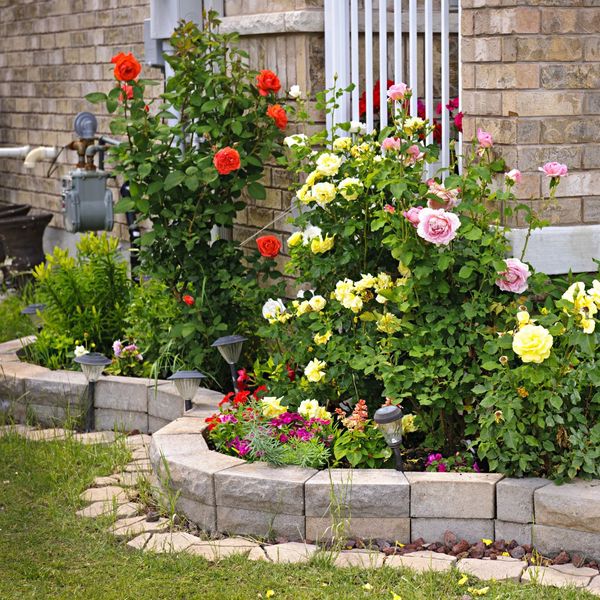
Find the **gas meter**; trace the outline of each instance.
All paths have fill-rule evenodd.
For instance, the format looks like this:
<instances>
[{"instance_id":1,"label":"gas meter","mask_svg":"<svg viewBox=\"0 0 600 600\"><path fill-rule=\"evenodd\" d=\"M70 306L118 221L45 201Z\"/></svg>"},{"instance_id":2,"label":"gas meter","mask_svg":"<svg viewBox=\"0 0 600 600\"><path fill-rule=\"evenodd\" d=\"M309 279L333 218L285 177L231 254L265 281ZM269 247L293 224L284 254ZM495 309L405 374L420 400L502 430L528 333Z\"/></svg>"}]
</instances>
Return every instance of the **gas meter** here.
<instances>
[{"instance_id":1,"label":"gas meter","mask_svg":"<svg viewBox=\"0 0 600 600\"><path fill-rule=\"evenodd\" d=\"M62 204L66 231L72 232L104 230L111 231L113 226L113 197L112 192L107 186L107 179L112 176L104 170L104 155L106 144L119 144L116 140L105 137L95 138L97 127L97 121L93 114L86 112L82 112L75 117L74 128L79 139L70 143L67 148L76 151L79 159L75 169L62 178L61 185ZM94 165L95 153L99 153L99 169Z\"/></svg>"}]
</instances>

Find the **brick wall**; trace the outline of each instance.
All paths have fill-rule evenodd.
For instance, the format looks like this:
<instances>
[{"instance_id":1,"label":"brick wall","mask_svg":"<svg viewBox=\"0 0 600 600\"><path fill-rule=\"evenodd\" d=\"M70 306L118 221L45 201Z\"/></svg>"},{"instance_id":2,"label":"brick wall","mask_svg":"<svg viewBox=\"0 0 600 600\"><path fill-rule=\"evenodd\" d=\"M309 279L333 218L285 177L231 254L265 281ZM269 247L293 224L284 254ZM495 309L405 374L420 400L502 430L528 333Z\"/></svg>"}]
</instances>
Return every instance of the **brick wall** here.
<instances>
[{"instance_id":1,"label":"brick wall","mask_svg":"<svg viewBox=\"0 0 600 600\"><path fill-rule=\"evenodd\" d=\"M553 224L600 223L600 193L597 188L600 175L600 3L596 0L462 0L463 108L465 112L465 136L471 137L478 126L492 133L498 149L512 168L518 168L524 173L524 182L515 188L522 199L528 201ZM536 168L548 161L564 162L569 166L570 175L558 188L556 204L545 208L537 199L548 191L548 180Z\"/></svg>"}]
</instances>

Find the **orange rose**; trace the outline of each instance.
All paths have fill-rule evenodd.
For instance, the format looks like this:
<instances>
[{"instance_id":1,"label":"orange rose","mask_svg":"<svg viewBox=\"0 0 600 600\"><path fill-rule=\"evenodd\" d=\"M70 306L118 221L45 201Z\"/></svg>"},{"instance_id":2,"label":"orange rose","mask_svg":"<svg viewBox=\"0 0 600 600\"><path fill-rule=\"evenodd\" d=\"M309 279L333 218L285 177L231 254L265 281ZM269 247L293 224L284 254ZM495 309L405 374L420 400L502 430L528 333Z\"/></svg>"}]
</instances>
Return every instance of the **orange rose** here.
<instances>
[{"instance_id":1,"label":"orange rose","mask_svg":"<svg viewBox=\"0 0 600 600\"><path fill-rule=\"evenodd\" d=\"M268 106L267 115L273 119L277 127L282 131L286 128L288 121L287 115L284 108L282 108L279 104Z\"/></svg>"},{"instance_id":2,"label":"orange rose","mask_svg":"<svg viewBox=\"0 0 600 600\"><path fill-rule=\"evenodd\" d=\"M257 82L257 85L260 95L267 96L270 91L276 93L281 89L281 84L279 79L275 73L269 70L261 70L259 74L256 78Z\"/></svg>"},{"instance_id":3,"label":"orange rose","mask_svg":"<svg viewBox=\"0 0 600 600\"><path fill-rule=\"evenodd\" d=\"M278 255L282 245L279 239L272 235L268 235L257 238L256 242L260 253L263 257L274 258Z\"/></svg>"},{"instance_id":4,"label":"orange rose","mask_svg":"<svg viewBox=\"0 0 600 600\"><path fill-rule=\"evenodd\" d=\"M111 58L111 62L115 64L114 71L115 78L120 81L130 81L135 79L141 73L141 65L131 53L128 54L120 53Z\"/></svg>"},{"instance_id":5,"label":"orange rose","mask_svg":"<svg viewBox=\"0 0 600 600\"><path fill-rule=\"evenodd\" d=\"M228 146L218 151L214 156L213 163L219 174L226 175L240 168L240 158L239 154L235 149Z\"/></svg>"}]
</instances>

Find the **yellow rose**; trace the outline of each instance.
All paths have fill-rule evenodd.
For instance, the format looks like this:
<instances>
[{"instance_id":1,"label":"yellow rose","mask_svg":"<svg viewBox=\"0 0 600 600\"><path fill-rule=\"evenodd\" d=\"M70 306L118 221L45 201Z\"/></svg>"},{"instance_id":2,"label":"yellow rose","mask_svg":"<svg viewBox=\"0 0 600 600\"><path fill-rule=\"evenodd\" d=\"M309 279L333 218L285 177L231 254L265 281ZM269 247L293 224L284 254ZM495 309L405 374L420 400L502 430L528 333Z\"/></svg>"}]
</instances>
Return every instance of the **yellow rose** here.
<instances>
[{"instance_id":1,"label":"yellow rose","mask_svg":"<svg viewBox=\"0 0 600 600\"><path fill-rule=\"evenodd\" d=\"M322 183L317 183L312 187L311 196L320 206L324 206L330 202L335 198L336 194L336 189L334 184L326 182L320 182Z\"/></svg>"},{"instance_id":2,"label":"yellow rose","mask_svg":"<svg viewBox=\"0 0 600 600\"><path fill-rule=\"evenodd\" d=\"M382 332L389 334L392 334L398 331L401 327L401 320L397 317L391 313L385 313L377 322L377 329Z\"/></svg>"},{"instance_id":3,"label":"yellow rose","mask_svg":"<svg viewBox=\"0 0 600 600\"><path fill-rule=\"evenodd\" d=\"M595 329L595 320L593 319L589 319L585 317L582 317L581 320L580 324L584 332L584 333L589 334L593 333Z\"/></svg>"},{"instance_id":4,"label":"yellow rose","mask_svg":"<svg viewBox=\"0 0 600 600\"><path fill-rule=\"evenodd\" d=\"M409 117L404 123L404 132L408 135L412 135L422 129L425 124L424 120L418 117Z\"/></svg>"},{"instance_id":5,"label":"yellow rose","mask_svg":"<svg viewBox=\"0 0 600 600\"><path fill-rule=\"evenodd\" d=\"M287 411L287 407L281 405L282 398L270 397L265 397L261 400L262 412L263 416L270 418L275 417Z\"/></svg>"},{"instance_id":6,"label":"yellow rose","mask_svg":"<svg viewBox=\"0 0 600 600\"><path fill-rule=\"evenodd\" d=\"M302 316L302 315L311 311L311 307L309 301L302 301L297 307L297 316Z\"/></svg>"},{"instance_id":7,"label":"yellow rose","mask_svg":"<svg viewBox=\"0 0 600 600\"><path fill-rule=\"evenodd\" d=\"M313 338L313 341L318 345L323 345L327 343L332 336L332 331L330 330L323 334L315 334Z\"/></svg>"},{"instance_id":8,"label":"yellow rose","mask_svg":"<svg viewBox=\"0 0 600 600\"><path fill-rule=\"evenodd\" d=\"M315 358L309 362L305 368L304 373L308 381L316 383L320 382L325 376L325 369L327 365L325 362Z\"/></svg>"},{"instance_id":9,"label":"yellow rose","mask_svg":"<svg viewBox=\"0 0 600 600\"><path fill-rule=\"evenodd\" d=\"M517 319L519 327L520 328L521 328L530 323L530 316L528 312L526 311L519 311L517 314Z\"/></svg>"},{"instance_id":10,"label":"yellow rose","mask_svg":"<svg viewBox=\"0 0 600 600\"><path fill-rule=\"evenodd\" d=\"M303 236L302 232L294 232L288 239L288 245L289 247L293 247L299 245L303 242Z\"/></svg>"},{"instance_id":11,"label":"yellow rose","mask_svg":"<svg viewBox=\"0 0 600 600\"><path fill-rule=\"evenodd\" d=\"M338 185L338 189L341 195L347 200L353 200L357 198L363 185L360 180L356 178L349 177L342 180Z\"/></svg>"},{"instance_id":12,"label":"yellow rose","mask_svg":"<svg viewBox=\"0 0 600 600\"><path fill-rule=\"evenodd\" d=\"M403 434L411 433L417 431L417 428L415 424L415 414L407 414L402 417L402 428Z\"/></svg>"},{"instance_id":13,"label":"yellow rose","mask_svg":"<svg viewBox=\"0 0 600 600\"><path fill-rule=\"evenodd\" d=\"M320 312L326 305L326 301L324 297L320 295L314 295L309 301L310 306L312 310L316 312Z\"/></svg>"},{"instance_id":14,"label":"yellow rose","mask_svg":"<svg viewBox=\"0 0 600 600\"><path fill-rule=\"evenodd\" d=\"M377 278L369 273L367 274L361 274L361 279L355 282L355 289L361 292L367 289L375 287L377 283Z\"/></svg>"},{"instance_id":15,"label":"yellow rose","mask_svg":"<svg viewBox=\"0 0 600 600\"><path fill-rule=\"evenodd\" d=\"M342 162L342 159L334 154L328 153L324 153L316 160L316 170L319 174L327 176L332 176L336 175Z\"/></svg>"},{"instance_id":16,"label":"yellow rose","mask_svg":"<svg viewBox=\"0 0 600 600\"><path fill-rule=\"evenodd\" d=\"M547 329L541 326L530 324L524 326L514 335L512 347L515 353L520 357L523 362L527 363L531 362L536 363L541 363L550 356L550 352L553 344L553 338Z\"/></svg>"},{"instance_id":17,"label":"yellow rose","mask_svg":"<svg viewBox=\"0 0 600 600\"><path fill-rule=\"evenodd\" d=\"M332 237L326 236L324 240L320 235L318 238L314 238L311 242L311 250L314 254L326 252L333 248L334 244L334 236Z\"/></svg>"},{"instance_id":18,"label":"yellow rose","mask_svg":"<svg viewBox=\"0 0 600 600\"><path fill-rule=\"evenodd\" d=\"M320 179L321 175L317 170L313 171L307 176L306 183L308 186L312 186Z\"/></svg>"},{"instance_id":19,"label":"yellow rose","mask_svg":"<svg viewBox=\"0 0 600 600\"><path fill-rule=\"evenodd\" d=\"M336 152L341 152L349 150L352 145L352 139L349 137L341 137L334 140L333 145L333 150Z\"/></svg>"},{"instance_id":20,"label":"yellow rose","mask_svg":"<svg viewBox=\"0 0 600 600\"><path fill-rule=\"evenodd\" d=\"M311 194L311 187L309 184L305 184L296 192L296 196L300 202L304 204L308 204L314 200L313 196Z\"/></svg>"}]
</instances>

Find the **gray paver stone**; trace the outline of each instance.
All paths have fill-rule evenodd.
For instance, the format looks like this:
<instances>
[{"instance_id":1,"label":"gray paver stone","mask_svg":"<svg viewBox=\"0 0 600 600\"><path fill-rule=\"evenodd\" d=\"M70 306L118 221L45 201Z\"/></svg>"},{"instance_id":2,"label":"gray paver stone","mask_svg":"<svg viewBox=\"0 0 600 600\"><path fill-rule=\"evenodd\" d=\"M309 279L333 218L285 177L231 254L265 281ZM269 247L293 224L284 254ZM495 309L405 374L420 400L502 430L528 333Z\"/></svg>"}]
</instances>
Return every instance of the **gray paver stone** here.
<instances>
[{"instance_id":1,"label":"gray paver stone","mask_svg":"<svg viewBox=\"0 0 600 600\"><path fill-rule=\"evenodd\" d=\"M303 563L308 561L318 550L317 546L309 544L305 544L300 542L290 542L263 547L268 558L277 563Z\"/></svg>"},{"instance_id":2,"label":"gray paver stone","mask_svg":"<svg viewBox=\"0 0 600 600\"><path fill-rule=\"evenodd\" d=\"M153 533L143 533L130 540L127 544L128 547L134 549L141 550L145 547L148 542L152 537Z\"/></svg>"},{"instance_id":3,"label":"gray paver stone","mask_svg":"<svg viewBox=\"0 0 600 600\"><path fill-rule=\"evenodd\" d=\"M256 560L269 561L269 560L264 551L261 547L257 547L259 548L252 548L247 556L248 561L249 560Z\"/></svg>"},{"instance_id":4,"label":"gray paver stone","mask_svg":"<svg viewBox=\"0 0 600 600\"><path fill-rule=\"evenodd\" d=\"M217 514L215 505L208 505L182 495L180 495L176 502L176 506L177 510L192 522L198 525L203 531L212 532L216 531L216 526Z\"/></svg>"},{"instance_id":5,"label":"gray paver stone","mask_svg":"<svg viewBox=\"0 0 600 600\"><path fill-rule=\"evenodd\" d=\"M95 419L96 427L100 429L115 429L119 431L131 431L136 430L144 432L148 431L148 415L144 412L131 412L102 408L95 408Z\"/></svg>"},{"instance_id":6,"label":"gray paver stone","mask_svg":"<svg viewBox=\"0 0 600 600\"><path fill-rule=\"evenodd\" d=\"M107 501L113 502L113 500L119 504L125 503L129 501L129 498L124 489L118 486L104 486L106 487L94 488L90 488L80 494L80 498L84 501L88 502Z\"/></svg>"},{"instance_id":7,"label":"gray paver stone","mask_svg":"<svg viewBox=\"0 0 600 600\"><path fill-rule=\"evenodd\" d=\"M549 484L548 480L540 478L504 478L496 484L496 518L507 522L530 523L534 521L534 492L538 489Z\"/></svg>"},{"instance_id":8,"label":"gray paver stone","mask_svg":"<svg viewBox=\"0 0 600 600\"><path fill-rule=\"evenodd\" d=\"M125 466L125 472L130 473L148 473L152 472L152 465L149 460L142 460L138 461L134 461L129 463Z\"/></svg>"},{"instance_id":9,"label":"gray paver stone","mask_svg":"<svg viewBox=\"0 0 600 600\"><path fill-rule=\"evenodd\" d=\"M143 447L149 448L152 439L150 435L144 433L128 436L125 438L125 442L128 447L134 449L134 448Z\"/></svg>"},{"instance_id":10,"label":"gray paver stone","mask_svg":"<svg viewBox=\"0 0 600 600\"><path fill-rule=\"evenodd\" d=\"M84 444L106 444L113 443L117 436L114 431L93 431L95 432L81 433L77 433L73 435L73 439L78 442Z\"/></svg>"},{"instance_id":11,"label":"gray paver stone","mask_svg":"<svg viewBox=\"0 0 600 600\"><path fill-rule=\"evenodd\" d=\"M491 519L495 517L495 484L504 477L499 474L410 472L405 474L410 484L410 497L411 517L485 519Z\"/></svg>"},{"instance_id":12,"label":"gray paver stone","mask_svg":"<svg viewBox=\"0 0 600 600\"><path fill-rule=\"evenodd\" d=\"M59 371L48 371L44 373L36 373L34 377L28 377L25 381L25 390L27 403L39 406L78 406L87 400L87 381L82 372Z\"/></svg>"},{"instance_id":13,"label":"gray paver stone","mask_svg":"<svg viewBox=\"0 0 600 600\"><path fill-rule=\"evenodd\" d=\"M532 524L517 523L495 520L495 532L494 539L498 540L503 539L508 541L515 540L520 544L532 544Z\"/></svg>"},{"instance_id":14,"label":"gray paver stone","mask_svg":"<svg viewBox=\"0 0 600 600\"><path fill-rule=\"evenodd\" d=\"M158 435L193 434L201 434L205 427L205 423L204 418L188 416L178 418L167 425L155 433Z\"/></svg>"},{"instance_id":15,"label":"gray paver stone","mask_svg":"<svg viewBox=\"0 0 600 600\"><path fill-rule=\"evenodd\" d=\"M527 564L521 561L515 560L483 560L466 558L458 561L457 566L458 570L462 572L476 577L483 580L507 580L520 581L521 576Z\"/></svg>"},{"instance_id":16,"label":"gray paver stone","mask_svg":"<svg viewBox=\"0 0 600 600\"><path fill-rule=\"evenodd\" d=\"M146 545L144 549L146 551L151 551L161 553L171 553L183 551L192 545L201 541L201 539L186 532L177 531L179 532L155 533Z\"/></svg>"},{"instance_id":17,"label":"gray paver stone","mask_svg":"<svg viewBox=\"0 0 600 600\"><path fill-rule=\"evenodd\" d=\"M167 382L148 389L148 412L149 416L164 420L168 423L182 416L184 412L184 401L178 393L174 383Z\"/></svg>"},{"instance_id":18,"label":"gray paver stone","mask_svg":"<svg viewBox=\"0 0 600 600\"><path fill-rule=\"evenodd\" d=\"M361 550L341 551L335 559L334 565L341 568L346 567L379 568L383 566L385 554Z\"/></svg>"},{"instance_id":19,"label":"gray paver stone","mask_svg":"<svg viewBox=\"0 0 600 600\"><path fill-rule=\"evenodd\" d=\"M164 419L150 415L148 415L148 431L151 433L155 433L159 431L169 424L169 420Z\"/></svg>"},{"instance_id":20,"label":"gray paver stone","mask_svg":"<svg viewBox=\"0 0 600 600\"><path fill-rule=\"evenodd\" d=\"M169 520L165 518L161 518L155 522L149 522L145 520L145 516L135 517L127 519L121 519L116 521L111 530L111 532L118 538L122 538L133 537L141 533L154 533L166 530L169 526Z\"/></svg>"},{"instance_id":21,"label":"gray paver stone","mask_svg":"<svg viewBox=\"0 0 600 600\"><path fill-rule=\"evenodd\" d=\"M364 517L410 517L410 487L404 473L389 469L331 469L317 472L305 485L306 516L323 517L328 515L333 507L334 514L342 516L353 515Z\"/></svg>"},{"instance_id":22,"label":"gray paver stone","mask_svg":"<svg viewBox=\"0 0 600 600\"><path fill-rule=\"evenodd\" d=\"M276 514L269 512L234 508L221 506L217 506L217 527L219 531L232 534L249 535L263 537L285 537L292 541L305 540L305 519L303 515Z\"/></svg>"},{"instance_id":23,"label":"gray paver stone","mask_svg":"<svg viewBox=\"0 0 600 600\"><path fill-rule=\"evenodd\" d=\"M284 513L294 515L304 515L304 483L318 472L314 469L308 469L292 466L279 468L270 466L266 463L257 462L243 464L214 474L217 505L252 510L270 511L274 513Z\"/></svg>"},{"instance_id":24,"label":"gray paver stone","mask_svg":"<svg viewBox=\"0 0 600 600\"><path fill-rule=\"evenodd\" d=\"M586 589L586 591L587 591L593 595L600 596L600 576L595 576L591 581L589 585Z\"/></svg>"},{"instance_id":25,"label":"gray paver stone","mask_svg":"<svg viewBox=\"0 0 600 600\"><path fill-rule=\"evenodd\" d=\"M114 509L113 503L108 501L95 502L88 506L76 512L76 515L81 517L94 518L105 515L112 514ZM138 515L143 507L141 504L130 502L118 505L116 508L115 515L117 519L133 517Z\"/></svg>"},{"instance_id":26,"label":"gray paver stone","mask_svg":"<svg viewBox=\"0 0 600 600\"><path fill-rule=\"evenodd\" d=\"M114 409L112 410L146 413L148 408L147 393L148 389L153 385L153 381L141 378L126 377L120 376L103 376L97 383L95 393L95 404L96 408Z\"/></svg>"},{"instance_id":27,"label":"gray paver stone","mask_svg":"<svg viewBox=\"0 0 600 600\"><path fill-rule=\"evenodd\" d=\"M456 561L456 557L444 554L427 551L418 551L401 555L393 555L387 558L386 565L392 567L400 567L409 568L418 572L435 571L448 571Z\"/></svg>"},{"instance_id":28,"label":"gray paver stone","mask_svg":"<svg viewBox=\"0 0 600 600\"><path fill-rule=\"evenodd\" d=\"M524 570L522 577L522 581L529 581L544 585L549 585L559 587L566 587L570 586L581 587L585 587L591 582L591 577L586 575L579 576L568 573L564 573L552 567L544 567L532 566Z\"/></svg>"},{"instance_id":29,"label":"gray paver stone","mask_svg":"<svg viewBox=\"0 0 600 600\"><path fill-rule=\"evenodd\" d=\"M61 440L65 439L69 434L70 436L70 431L60 428L50 428L48 429L34 429L26 431L22 435L26 438L32 441L40 441Z\"/></svg>"},{"instance_id":30,"label":"gray paver stone","mask_svg":"<svg viewBox=\"0 0 600 600\"><path fill-rule=\"evenodd\" d=\"M532 534L534 545L542 554L547 555L559 552L564 549L568 552L582 552L589 558L596 560L600 560L600 534L549 526L539 525L534 525Z\"/></svg>"},{"instance_id":31,"label":"gray paver stone","mask_svg":"<svg viewBox=\"0 0 600 600\"><path fill-rule=\"evenodd\" d=\"M241 538L227 538L222 540L201 541L187 548L187 552L202 556L208 560L219 560L226 557L237 554L246 554L260 547L257 543Z\"/></svg>"},{"instance_id":32,"label":"gray paver stone","mask_svg":"<svg viewBox=\"0 0 600 600\"><path fill-rule=\"evenodd\" d=\"M383 517L379 518L371 517L352 517L348 519L342 519L327 517L306 517L306 537L310 540L324 540L339 537L341 531L346 536L367 539L375 539L380 538L389 539L403 543L410 543L410 518L404 517Z\"/></svg>"},{"instance_id":33,"label":"gray paver stone","mask_svg":"<svg viewBox=\"0 0 600 600\"><path fill-rule=\"evenodd\" d=\"M577 480L561 485L551 484L535 491L535 524L574 529L600 534L600 480L585 481Z\"/></svg>"},{"instance_id":34,"label":"gray paver stone","mask_svg":"<svg viewBox=\"0 0 600 600\"><path fill-rule=\"evenodd\" d=\"M475 542L483 538L493 539L494 535L494 521L490 519L459 519L427 518L411 518L411 540L422 538L428 542L442 541L445 532L448 530L452 531L459 539L464 539L470 542Z\"/></svg>"}]
</instances>

